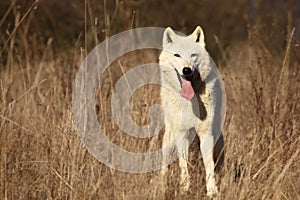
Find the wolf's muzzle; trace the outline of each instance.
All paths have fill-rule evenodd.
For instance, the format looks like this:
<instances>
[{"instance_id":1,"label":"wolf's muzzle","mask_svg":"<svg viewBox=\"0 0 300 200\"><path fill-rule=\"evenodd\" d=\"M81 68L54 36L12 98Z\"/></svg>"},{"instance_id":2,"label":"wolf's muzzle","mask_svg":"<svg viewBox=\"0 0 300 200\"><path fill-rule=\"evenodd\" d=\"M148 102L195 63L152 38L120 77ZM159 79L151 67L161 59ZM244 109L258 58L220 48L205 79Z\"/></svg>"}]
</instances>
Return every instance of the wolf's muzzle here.
<instances>
[{"instance_id":1,"label":"wolf's muzzle","mask_svg":"<svg viewBox=\"0 0 300 200\"><path fill-rule=\"evenodd\" d=\"M182 71L183 75L183 78L189 81L191 81L194 75L196 70L188 67L184 67Z\"/></svg>"},{"instance_id":2,"label":"wolf's muzzle","mask_svg":"<svg viewBox=\"0 0 300 200\"><path fill-rule=\"evenodd\" d=\"M184 76L188 76L192 74L192 69L188 67L184 67L182 71L182 72Z\"/></svg>"}]
</instances>

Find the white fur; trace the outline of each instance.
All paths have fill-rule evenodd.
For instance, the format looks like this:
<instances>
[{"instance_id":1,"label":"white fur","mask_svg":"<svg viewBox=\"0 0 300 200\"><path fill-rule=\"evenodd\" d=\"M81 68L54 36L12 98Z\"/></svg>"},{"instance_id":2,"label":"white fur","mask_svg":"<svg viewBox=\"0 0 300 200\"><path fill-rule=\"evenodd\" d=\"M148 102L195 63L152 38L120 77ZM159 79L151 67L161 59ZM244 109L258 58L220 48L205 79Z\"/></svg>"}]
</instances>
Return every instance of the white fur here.
<instances>
[{"instance_id":1,"label":"white fur","mask_svg":"<svg viewBox=\"0 0 300 200\"><path fill-rule=\"evenodd\" d=\"M213 63L205 48L204 33L199 25L192 34L186 37L177 35L171 28L167 28L164 33L163 40L163 49L159 57L159 62L161 69L161 74L162 86L160 94L164 110L165 124L165 134L163 140L163 148L165 148L163 155L163 166L162 175L164 176L167 171L167 166L169 162L169 156L172 152L173 147L176 147L179 158L179 163L181 170L181 184L184 190L188 190L190 185L190 179L187 166L189 139L189 132L193 127L199 136L201 143L200 147L202 154L206 172L206 181L207 195L211 197L217 195L218 191L216 183L214 170L215 164L213 158L213 146L216 140L221 133L221 124L222 119L221 115L224 96L222 93L222 86L219 80L218 74L213 69ZM206 118L201 120L196 116L192 106L198 102L195 95L191 101L184 98L180 95L181 87L178 77L178 72L181 76L183 67L188 67L196 69L205 85L205 89L204 93L200 95L200 100L202 101L207 113ZM181 57L174 56L174 54L179 54ZM206 141L205 145L203 141Z\"/></svg>"}]
</instances>

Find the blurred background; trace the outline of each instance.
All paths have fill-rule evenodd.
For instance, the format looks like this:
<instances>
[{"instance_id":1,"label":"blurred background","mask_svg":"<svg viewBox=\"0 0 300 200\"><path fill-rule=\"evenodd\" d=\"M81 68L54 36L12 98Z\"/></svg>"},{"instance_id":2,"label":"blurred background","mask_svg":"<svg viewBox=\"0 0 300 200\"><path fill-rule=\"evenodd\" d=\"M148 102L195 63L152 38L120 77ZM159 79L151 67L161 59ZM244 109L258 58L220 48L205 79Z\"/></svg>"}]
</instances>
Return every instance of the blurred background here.
<instances>
[{"instance_id":1,"label":"blurred background","mask_svg":"<svg viewBox=\"0 0 300 200\"><path fill-rule=\"evenodd\" d=\"M175 0L166 0L162 1L158 0L84 0L53 0L49 1L43 0L39 0L36 4L34 0L23 0L13 1L6 0L0 2L1 36L1 47L6 41L9 36L12 32L23 16L24 18L17 31L23 31L23 27L26 32L30 33L29 43L37 42L44 46L50 37L56 50L61 49L69 49L75 45L92 47L96 45L90 42L97 37L98 41L103 41L106 37L132 28L148 26L163 27L171 26L174 29L185 33L189 33L194 29L196 25L200 25L204 28L209 49L212 55L218 58L221 58L220 48L225 50L229 47L240 43L248 39L251 29L255 29L257 34L261 35L262 41L273 53L279 53L286 44L287 35L295 26L294 40L300 40L300 1L296 0L245 0L241 1L229 0L224 1L220 0L189 0L185 1ZM89 33L92 31L97 33L90 37L94 39L89 38Z\"/></svg>"}]
</instances>

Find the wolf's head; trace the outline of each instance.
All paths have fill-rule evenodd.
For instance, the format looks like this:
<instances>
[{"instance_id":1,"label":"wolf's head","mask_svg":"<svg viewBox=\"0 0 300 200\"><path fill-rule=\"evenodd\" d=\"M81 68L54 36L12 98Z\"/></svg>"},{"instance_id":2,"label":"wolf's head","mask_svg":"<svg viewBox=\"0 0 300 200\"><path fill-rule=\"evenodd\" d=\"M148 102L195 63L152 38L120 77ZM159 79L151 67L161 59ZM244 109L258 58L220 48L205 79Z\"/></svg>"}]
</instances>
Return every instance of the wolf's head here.
<instances>
[{"instance_id":1,"label":"wolf's head","mask_svg":"<svg viewBox=\"0 0 300 200\"><path fill-rule=\"evenodd\" d=\"M197 26L193 33L188 36L181 36L177 34L169 27L164 31L163 40L163 48L159 58L160 64L166 67L170 70L174 70L177 75L182 87L181 94L185 98L190 100L194 95L193 89L191 85L191 81L195 74L199 72L203 58L207 53L205 49L204 35L203 31L200 26Z\"/></svg>"}]
</instances>

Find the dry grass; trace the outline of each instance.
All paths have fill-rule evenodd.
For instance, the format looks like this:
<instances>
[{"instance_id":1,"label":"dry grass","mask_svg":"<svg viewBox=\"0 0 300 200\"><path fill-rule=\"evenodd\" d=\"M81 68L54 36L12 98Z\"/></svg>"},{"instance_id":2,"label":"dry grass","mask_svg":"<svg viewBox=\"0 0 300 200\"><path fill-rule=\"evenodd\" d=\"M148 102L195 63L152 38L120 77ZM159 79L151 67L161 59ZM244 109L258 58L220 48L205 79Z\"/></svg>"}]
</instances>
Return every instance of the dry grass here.
<instances>
[{"instance_id":1,"label":"dry grass","mask_svg":"<svg viewBox=\"0 0 300 200\"><path fill-rule=\"evenodd\" d=\"M168 188L165 194L160 191L159 172L140 174L131 174L110 169L91 156L78 137L72 122L71 103L72 89L76 73L85 52L76 45L73 52L55 54L50 38L44 48L40 50L39 44L28 44L32 39L26 30L27 24L19 28L17 20L15 33L11 33L1 56L0 81L0 131L1 135L0 182L0 199L164 199L206 199L203 163L198 158L198 139L191 145L189 158L192 186L187 194L179 194L178 162L172 163L168 176ZM227 116L223 132L226 146L225 164L220 177L220 199L300 199L300 151L300 74L299 65L288 47L281 49L281 54L276 56L268 50L254 29L248 40L223 52L225 62L219 69L224 79L227 95ZM125 71L139 64L155 61L159 52L152 50L142 52L134 52L125 56L111 67L111 71L106 73L100 83L97 97L98 117L106 131L107 136L118 145L130 151L143 152L159 148L162 132L157 139L135 139L123 133L111 122L110 100L111 96L111 89L122 74L120 63ZM159 89L158 85L149 85L138 90L134 95L131 102L133 119L140 124L148 123L148 108L159 100L157 94Z\"/></svg>"}]
</instances>

